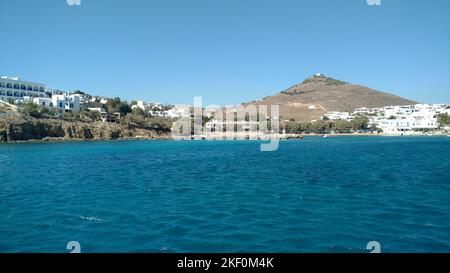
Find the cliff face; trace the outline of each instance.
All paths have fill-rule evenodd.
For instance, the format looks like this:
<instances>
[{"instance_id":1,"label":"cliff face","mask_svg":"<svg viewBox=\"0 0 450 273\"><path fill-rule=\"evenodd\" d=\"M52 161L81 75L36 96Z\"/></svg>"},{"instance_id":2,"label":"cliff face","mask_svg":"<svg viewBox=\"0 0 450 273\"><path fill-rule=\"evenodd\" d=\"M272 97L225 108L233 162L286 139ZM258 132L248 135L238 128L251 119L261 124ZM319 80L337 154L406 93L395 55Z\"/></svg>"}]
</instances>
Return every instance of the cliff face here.
<instances>
[{"instance_id":1,"label":"cliff face","mask_svg":"<svg viewBox=\"0 0 450 273\"><path fill-rule=\"evenodd\" d=\"M40 140L43 139L57 139L68 140L73 139L88 140L92 139L105 140L125 138L163 139L170 138L170 132L163 132L154 130L132 129L125 128L118 124L98 122L89 123L76 121L70 121L58 119L38 119L22 115L15 115L13 116L0 116L0 141Z\"/></svg>"}]
</instances>

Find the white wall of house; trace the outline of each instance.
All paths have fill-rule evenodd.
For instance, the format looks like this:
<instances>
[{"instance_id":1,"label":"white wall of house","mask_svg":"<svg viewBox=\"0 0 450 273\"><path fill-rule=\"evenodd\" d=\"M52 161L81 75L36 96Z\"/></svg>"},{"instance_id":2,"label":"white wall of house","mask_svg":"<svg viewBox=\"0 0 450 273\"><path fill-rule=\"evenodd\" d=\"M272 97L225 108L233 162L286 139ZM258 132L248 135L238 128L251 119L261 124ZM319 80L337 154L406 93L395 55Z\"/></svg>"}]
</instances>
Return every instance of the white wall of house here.
<instances>
[{"instance_id":1,"label":"white wall of house","mask_svg":"<svg viewBox=\"0 0 450 273\"><path fill-rule=\"evenodd\" d=\"M446 113L450 112L447 105L443 104L417 104L415 105L387 106L380 108L358 108L351 114L344 112L330 112L324 115L331 120L345 120L349 121L356 116L367 116L371 127L373 126L382 129L385 134L402 134L411 133L417 131L432 131L438 129L439 127L436 116L441 113Z\"/></svg>"},{"instance_id":2,"label":"white wall of house","mask_svg":"<svg viewBox=\"0 0 450 273\"><path fill-rule=\"evenodd\" d=\"M137 108L142 110L145 111L147 107L147 104L143 101L137 101L136 104L132 105L131 107L132 109L136 109Z\"/></svg>"},{"instance_id":3,"label":"white wall of house","mask_svg":"<svg viewBox=\"0 0 450 273\"><path fill-rule=\"evenodd\" d=\"M53 106L59 109L62 109L68 111L76 112L80 111L80 95L76 94L72 95L68 95L62 94L64 95L53 95L52 98Z\"/></svg>"},{"instance_id":4,"label":"white wall of house","mask_svg":"<svg viewBox=\"0 0 450 273\"><path fill-rule=\"evenodd\" d=\"M431 105L427 104L415 104L417 105L396 106L392 106L381 108L380 112L382 116L378 121L378 127L382 129L384 133L391 134L402 134L417 131L430 131L438 129L439 125L438 125L436 116L444 110L446 106L442 104L435 104Z\"/></svg>"},{"instance_id":5,"label":"white wall of house","mask_svg":"<svg viewBox=\"0 0 450 273\"><path fill-rule=\"evenodd\" d=\"M329 112L324 115L326 117L330 120L344 120L349 121L353 119L353 116L348 112L342 112L332 111L334 112Z\"/></svg>"},{"instance_id":6,"label":"white wall of house","mask_svg":"<svg viewBox=\"0 0 450 273\"><path fill-rule=\"evenodd\" d=\"M169 110L168 111L168 117L174 118L178 118L189 117L191 116L190 106L186 105L176 105L175 107Z\"/></svg>"},{"instance_id":7,"label":"white wall of house","mask_svg":"<svg viewBox=\"0 0 450 273\"><path fill-rule=\"evenodd\" d=\"M49 109L53 108L53 104L51 99L49 98L31 98L27 97L27 99L32 101L34 103L41 106L45 107L45 108Z\"/></svg>"}]
</instances>

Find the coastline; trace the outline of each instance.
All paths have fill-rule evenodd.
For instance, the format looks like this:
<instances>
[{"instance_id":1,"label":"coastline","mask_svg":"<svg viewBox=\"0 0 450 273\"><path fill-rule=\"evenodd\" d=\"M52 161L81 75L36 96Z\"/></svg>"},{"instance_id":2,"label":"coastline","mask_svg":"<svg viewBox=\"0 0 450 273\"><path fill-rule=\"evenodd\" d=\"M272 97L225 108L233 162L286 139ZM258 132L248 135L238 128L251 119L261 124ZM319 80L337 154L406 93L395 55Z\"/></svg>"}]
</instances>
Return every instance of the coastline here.
<instances>
[{"instance_id":1,"label":"coastline","mask_svg":"<svg viewBox=\"0 0 450 273\"><path fill-rule=\"evenodd\" d=\"M140 136L132 137L110 138L97 138L91 139L75 138L53 137L48 137L40 139L13 140L7 141L0 141L0 145L15 144L25 144L48 143L62 143L60 142L68 143L72 142L76 143L83 142L111 142L146 141L188 141L192 139L174 139L169 135L162 137L144 137ZM417 134L399 135L381 134L359 133L346 133L338 134L335 133L331 134L326 134L327 139L329 137L333 138L338 137L440 137L442 138L449 137L445 134ZM324 138L324 134L318 134L313 133L309 134L296 134L298 135L289 134L290 137L280 137L277 139L285 141L300 140L311 137L312 138ZM261 141L267 141L271 138L261 138L259 139L234 139L234 141L244 140ZM222 141L226 139L209 138L211 139L195 139L198 141Z\"/></svg>"},{"instance_id":2,"label":"coastline","mask_svg":"<svg viewBox=\"0 0 450 273\"><path fill-rule=\"evenodd\" d=\"M73 142L88 141L129 141L152 140L189 140L193 139L200 140L258 140L267 141L275 139L286 140L302 139L308 137L403 137L415 137L413 136L432 137L447 136L448 132L441 131L432 133L422 133L388 134L373 132L335 133L289 133L269 134L258 132L249 132L245 131L233 132L205 132L201 134L184 137L176 136L172 135L170 127L136 127L135 125L103 122L98 121L94 122L90 122L79 120L74 120L50 118L46 117L42 118L36 118L20 114L13 116L6 116L0 117L0 144L19 143Z\"/></svg>"},{"instance_id":3,"label":"coastline","mask_svg":"<svg viewBox=\"0 0 450 273\"><path fill-rule=\"evenodd\" d=\"M35 118L23 115L19 115L8 117L0 117L0 143L25 143L48 142L77 141L114 140L153 139L170 139L170 129L164 128L140 128L124 124L112 123L108 123L99 121L95 122L88 122L76 120L70 120L50 118Z\"/></svg>"},{"instance_id":4,"label":"coastline","mask_svg":"<svg viewBox=\"0 0 450 273\"><path fill-rule=\"evenodd\" d=\"M83 142L116 142L137 141L159 141L157 140L165 141L169 141L174 139L168 138L126 138L106 139L108 138L100 139L91 139L71 138L73 139L67 138L45 138L43 139L36 139L20 140L4 141L0 142L0 145L15 144L25 144L48 143L68 143L72 142L76 143Z\"/></svg>"}]
</instances>

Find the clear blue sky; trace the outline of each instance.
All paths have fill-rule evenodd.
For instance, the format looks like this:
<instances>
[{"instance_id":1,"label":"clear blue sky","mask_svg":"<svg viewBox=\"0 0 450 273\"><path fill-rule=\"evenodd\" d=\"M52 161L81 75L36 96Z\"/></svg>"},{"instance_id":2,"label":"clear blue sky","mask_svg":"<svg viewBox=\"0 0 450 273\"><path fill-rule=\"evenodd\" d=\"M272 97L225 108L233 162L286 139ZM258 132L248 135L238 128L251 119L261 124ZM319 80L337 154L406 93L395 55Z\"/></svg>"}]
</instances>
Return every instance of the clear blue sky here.
<instances>
[{"instance_id":1,"label":"clear blue sky","mask_svg":"<svg viewBox=\"0 0 450 273\"><path fill-rule=\"evenodd\" d=\"M81 6L68 6L65 0L0 0L0 75L19 75L26 80L42 82L51 87L69 90L78 89L99 95L175 103L193 103L193 96L204 96L204 103L227 104L243 102L267 96L296 84L316 72L423 102L434 103L450 103L450 0L382 0L382 6L368 6L365 0L81 0Z\"/></svg>"}]
</instances>

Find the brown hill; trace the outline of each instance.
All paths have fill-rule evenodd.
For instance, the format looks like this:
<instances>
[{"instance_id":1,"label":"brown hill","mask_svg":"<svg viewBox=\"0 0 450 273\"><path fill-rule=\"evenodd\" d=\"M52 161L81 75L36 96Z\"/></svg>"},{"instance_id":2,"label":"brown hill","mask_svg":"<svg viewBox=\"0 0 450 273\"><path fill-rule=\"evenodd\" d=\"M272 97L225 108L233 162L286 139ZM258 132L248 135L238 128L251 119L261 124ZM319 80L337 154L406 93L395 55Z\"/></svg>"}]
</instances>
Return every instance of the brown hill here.
<instances>
[{"instance_id":1,"label":"brown hill","mask_svg":"<svg viewBox=\"0 0 450 273\"><path fill-rule=\"evenodd\" d=\"M272 96L267 97L260 100L251 102L246 104L261 105L261 104L272 105L280 105L280 115L281 119L294 119L298 121L309 121L321 118L326 113L330 111L335 111L352 112L355 108L366 107L373 108L394 105L404 105L415 104L416 102L409 100L387 93L378 91L356 84L352 84L325 76L321 74L317 74L286 90Z\"/></svg>"}]
</instances>

